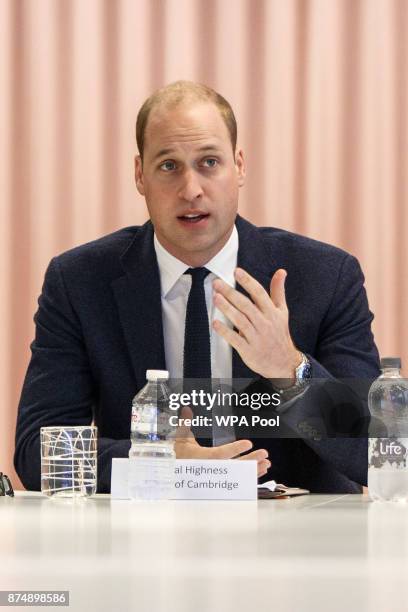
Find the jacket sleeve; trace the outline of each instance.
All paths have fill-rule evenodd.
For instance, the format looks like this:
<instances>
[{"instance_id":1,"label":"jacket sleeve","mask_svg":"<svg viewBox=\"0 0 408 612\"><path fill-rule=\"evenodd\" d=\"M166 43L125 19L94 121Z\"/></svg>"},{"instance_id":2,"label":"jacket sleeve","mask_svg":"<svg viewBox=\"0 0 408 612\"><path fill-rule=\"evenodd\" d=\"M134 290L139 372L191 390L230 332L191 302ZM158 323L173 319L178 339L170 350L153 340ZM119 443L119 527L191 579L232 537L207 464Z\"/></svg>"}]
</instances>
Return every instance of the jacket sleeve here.
<instances>
[{"instance_id":1,"label":"jacket sleeve","mask_svg":"<svg viewBox=\"0 0 408 612\"><path fill-rule=\"evenodd\" d=\"M340 378L376 378L379 374L379 357L371 329L371 324L374 317L369 309L366 292L364 286L364 275L356 258L346 254L340 269L336 286L330 305L322 322L315 354L312 359L313 371L313 376L323 378L329 376Z\"/></svg>"},{"instance_id":2,"label":"jacket sleeve","mask_svg":"<svg viewBox=\"0 0 408 612\"><path fill-rule=\"evenodd\" d=\"M367 395L371 383L379 374L379 356L371 330L372 314L369 309L362 270L356 258L346 255L341 266L335 290L329 307L321 324L318 342L314 356L308 355L312 365L312 376L311 393L307 394L288 411L285 420L321 458L352 480L363 485L367 485L367 427L369 414L367 404Z\"/></svg>"},{"instance_id":3,"label":"jacket sleeve","mask_svg":"<svg viewBox=\"0 0 408 612\"><path fill-rule=\"evenodd\" d=\"M380 373L378 353L371 330L372 314L369 309L364 283L364 277L358 261L350 255L345 255L339 271L334 293L321 324L315 351L307 355L312 365L312 378L306 390L294 400L281 405L281 425L278 437L300 438L324 461L351 480L362 485L367 485L367 429L369 417L367 402L368 391L371 383Z\"/></svg>"},{"instance_id":4,"label":"jacket sleeve","mask_svg":"<svg viewBox=\"0 0 408 612\"><path fill-rule=\"evenodd\" d=\"M35 338L31 345L32 354L26 375L18 408L14 462L15 468L25 487L32 490L40 490L41 484L40 427L45 426L53 426L88 425L92 423L96 391L83 338L80 322L69 301L60 269L58 258L54 258L47 269L41 295L38 302L39 306L34 318L35 326ZM106 492L110 490L111 458L127 456L130 446L130 441L98 438L98 492Z\"/></svg>"}]
</instances>

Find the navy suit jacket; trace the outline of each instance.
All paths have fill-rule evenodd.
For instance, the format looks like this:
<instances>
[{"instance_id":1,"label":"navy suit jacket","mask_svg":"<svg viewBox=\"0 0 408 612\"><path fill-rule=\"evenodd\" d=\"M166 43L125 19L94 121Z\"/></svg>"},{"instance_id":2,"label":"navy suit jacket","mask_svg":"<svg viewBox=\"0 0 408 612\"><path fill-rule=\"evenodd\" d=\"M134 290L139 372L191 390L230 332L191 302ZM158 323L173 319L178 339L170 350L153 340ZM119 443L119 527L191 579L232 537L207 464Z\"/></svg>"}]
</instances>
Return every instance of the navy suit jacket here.
<instances>
[{"instance_id":1,"label":"navy suit jacket","mask_svg":"<svg viewBox=\"0 0 408 612\"><path fill-rule=\"evenodd\" d=\"M142 226L126 228L53 258L47 270L35 318L36 332L31 348L32 354L21 395L16 429L15 467L26 489L40 490L40 427L54 425L87 425L93 420L98 427L98 492L109 492L112 457L128 457L132 397L144 386L146 369L166 369L162 324L160 278L153 242L153 225L149 222ZM239 238L238 264L259 281L269 293L270 278L279 267L287 270L286 293L290 317L290 329L294 344L311 358L313 376L328 379L353 377L372 378L379 374L378 355L370 328L373 317L369 310L360 267L356 259L340 249L280 229L256 227L238 216L236 222ZM268 448L272 464L268 477L291 485L307 487L314 492L360 491L367 478L367 439L289 439L255 440L256 446ZM258 378L233 350L233 378Z\"/></svg>"}]
</instances>

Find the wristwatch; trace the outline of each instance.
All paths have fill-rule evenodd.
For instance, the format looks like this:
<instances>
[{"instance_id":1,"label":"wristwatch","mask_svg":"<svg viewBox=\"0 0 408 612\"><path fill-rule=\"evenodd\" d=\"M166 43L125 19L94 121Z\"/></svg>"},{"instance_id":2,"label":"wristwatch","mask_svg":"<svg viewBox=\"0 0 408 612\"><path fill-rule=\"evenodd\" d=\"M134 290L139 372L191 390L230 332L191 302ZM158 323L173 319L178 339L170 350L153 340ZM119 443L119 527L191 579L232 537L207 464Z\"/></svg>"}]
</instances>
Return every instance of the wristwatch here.
<instances>
[{"instance_id":1,"label":"wristwatch","mask_svg":"<svg viewBox=\"0 0 408 612\"><path fill-rule=\"evenodd\" d=\"M310 362L305 354L301 352L302 360L295 370L295 381L294 385L302 385L306 381L311 378L312 371L312 367Z\"/></svg>"},{"instance_id":2,"label":"wristwatch","mask_svg":"<svg viewBox=\"0 0 408 612\"><path fill-rule=\"evenodd\" d=\"M302 359L300 364L296 367L295 372L295 382L289 387L283 389L279 389L279 393L284 404L285 403L292 399L301 394L307 385L312 376L312 367L310 361L304 353L301 353Z\"/></svg>"}]
</instances>

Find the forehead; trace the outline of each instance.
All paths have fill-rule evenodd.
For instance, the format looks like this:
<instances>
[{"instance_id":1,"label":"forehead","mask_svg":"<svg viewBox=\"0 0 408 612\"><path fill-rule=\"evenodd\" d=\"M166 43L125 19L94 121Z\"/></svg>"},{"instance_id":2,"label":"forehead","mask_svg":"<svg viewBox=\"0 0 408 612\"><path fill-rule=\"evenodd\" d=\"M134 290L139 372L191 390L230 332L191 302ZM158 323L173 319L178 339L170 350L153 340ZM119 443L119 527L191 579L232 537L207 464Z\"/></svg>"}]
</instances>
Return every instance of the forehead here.
<instances>
[{"instance_id":1,"label":"forehead","mask_svg":"<svg viewBox=\"0 0 408 612\"><path fill-rule=\"evenodd\" d=\"M213 103L202 102L184 103L171 108L162 108L152 109L146 128L144 141L145 155L153 158L161 149L180 148L199 148L208 143L213 144L221 148L231 147L230 135L226 125L218 109Z\"/></svg>"}]
</instances>

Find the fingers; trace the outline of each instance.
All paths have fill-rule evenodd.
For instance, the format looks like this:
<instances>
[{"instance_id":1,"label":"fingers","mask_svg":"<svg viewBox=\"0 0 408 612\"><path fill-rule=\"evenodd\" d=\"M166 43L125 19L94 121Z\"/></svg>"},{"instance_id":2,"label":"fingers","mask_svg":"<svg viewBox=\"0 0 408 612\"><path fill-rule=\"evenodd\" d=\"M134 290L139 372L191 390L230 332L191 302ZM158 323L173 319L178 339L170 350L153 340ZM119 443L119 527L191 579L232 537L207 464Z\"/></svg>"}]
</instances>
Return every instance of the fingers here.
<instances>
[{"instance_id":1,"label":"fingers","mask_svg":"<svg viewBox=\"0 0 408 612\"><path fill-rule=\"evenodd\" d=\"M237 457L243 453L248 451L253 447L252 443L248 440L240 440L234 442L222 445L217 447L213 447L207 450L212 451L210 458L217 459L229 459Z\"/></svg>"},{"instance_id":2,"label":"fingers","mask_svg":"<svg viewBox=\"0 0 408 612\"><path fill-rule=\"evenodd\" d=\"M182 425L177 427L174 437L174 449L177 459L207 458L201 452L202 447L201 447L196 440L190 428L184 425ZM185 418L190 418L186 416Z\"/></svg>"},{"instance_id":3,"label":"fingers","mask_svg":"<svg viewBox=\"0 0 408 612\"><path fill-rule=\"evenodd\" d=\"M210 458L217 459L223 459L236 458L239 460L253 460L257 461L257 473L258 477L265 475L271 466L271 463L268 458L268 452L264 449L259 449L249 452L242 456L237 455L252 449L252 443L248 440L241 440L239 441L207 449L208 450L213 452Z\"/></svg>"},{"instance_id":4,"label":"fingers","mask_svg":"<svg viewBox=\"0 0 408 612\"><path fill-rule=\"evenodd\" d=\"M259 324L260 314L258 309L255 304L246 296L220 279L216 279L213 283L214 295L214 302L217 307L224 312L223 307L230 305L230 313L236 311L241 317L243 316L254 325ZM265 295L270 307L270 299L263 287L253 279L255 283L257 283ZM220 295L224 297L224 301L220 299ZM229 317L229 313L224 313Z\"/></svg>"},{"instance_id":5,"label":"fingers","mask_svg":"<svg viewBox=\"0 0 408 612\"><path fill-rule=\"evenodd\" d=\"M188 438L176 439L175 446L176 458L181 459L231 459L235 458L239 460L253 460L257 461L257 473L258 477L264 476L272 465L268 458L268 452L264 449L258 449L249 453L253 443L248 440L241 440L216 447L204 447L199 445L193 436ZM246 453L243 457L241 453Z\"/></svg>"},{"instance_id":6,"label":"fingers","mask_svg":"<svg viewBox=\"0 0 408 612\"><path fill-rule=\"evenodd\" d=\"M242 354L248 346L247 340L241 335L235 331L231 329L226 325L217 319L215 319L212 324L213 329L222 337L240 354Z\"/></svg>"},{"instance_id":7,"label":"fingers","mask_svg":"<svg viewBox=\"0 0 408 612\"><path fill-rule=\"evenodd\" d=\"M238 458L240 460L257 460L257 471L258 477L265 475L270 467L271 467L271 463L268 458L268 452L264 449L258 449Z\"/></svg>"},{"instance_id":8,"label":"fingers","mask_svg":"<svg viewBox=\"0 0 408 612\"><path fill-rule=\"evenodd\" d=\"M214 293L214 297L213 297L215 306L223 313L239 332L248 340L254 332L254 328L253 321L250 321L247 316L236 308L220 293Z\"/></svg>"},{"instance_id":9,"label":"fingers","mask_svg":"<svg viewBox=\"0 0 408 612\"><path fill-rule=\"evenodd\" d=\"M287 274L285 270L281 269L276 271L271 280L270 287L270 297L274 304L278 308L287 308L286 302L285 289L285 281Z\"/></svg>"},{"instance_id":10,"label":"fingers","mask_svg":"<svg viewBox=\"0 0 408 612\"><path fill-rule=\"evenodd\" d=\"M239 457L240 460L254 460L259 461L266 460L268 457L268 452L264 449L258 449L256 450L246 454L243 456Z\"/></svg>"},{"instance_id":11,"label":"fingers","mask_svg":"<svg viewBox=\"0 0 408 612\"><path fill-rule=\"evenodd\" d=\"M206 455L205 451L205 447L201 447L197 442L194 437L189 438L179 438L175 440L174 447L175 454L177 459L206 459L211 458Z\"/></svg>"},{"instance_id":12,"label":"fingers","mask_svg":"<svg viewBox=\"0 0 408 612\"><path fill-rule=\"evenodd\" d=\"M261 284L249 274L241 268L236 268L235 273L236 280L249 293L250 299L220 279L216 279L213 283L214 293L214 305L228 318L244 337L248 339L250 333L255 329L262 332L264 325L264 316L270 317L273 312L273 306L280 308L287 308L284 285L286 276L286 270L280 269L273 275L270 285L270 296Z\"/></svg>"},{"instance_id":13,"label":"fingers","mask_svg":"<svg viewBox=\"0 0 408 612\"><path fill-rule=\"evenodd\" d=\"M198 447L199 446L190 427L185 425L184 426L185 419L193 419L193 413L190 407L182 407L179 416L179 420L182 424L177 426L176 430L172 436L175 440L175 450L177 458L188 458L188 455L185 453L191 452L191 443ZM181 446L186 444L187 441L190 445L187 450L185 446Z\"/></svg>"},{"instance_id":14,"label":"fingers","mask_svg":"<svg viewBox=\"0 0 408 612\"><path fill-rule=\"evenodd\" d=\"M190 406L183 406L180 411L180 413L179 417L183 419L192 419L193 417L193 412Z\"/></svg>"},{"instance_id":15,"label":"fingers","mask_svg":"<svg viewBox=\"0 0 408 612\"><path fill-rule=\"evenodd\" d=\"M238 283L244 288L261 311L265 314L270 310L270 298L262 285L242 268L236 268L235 273L235 277Z\"/></svg>"},{"instance_id":16,"label":"fingers","mask_svg":"<svg viewBox=\"0 0 408 612\"><path fill-rule=\"evenodd\" d=\"M259 463L258 464L257 469L257 473L258 477L264 476L267 472L268 470L271 466L271 462L269 460L265 460Z\"/></svg>"}]
</instances>

